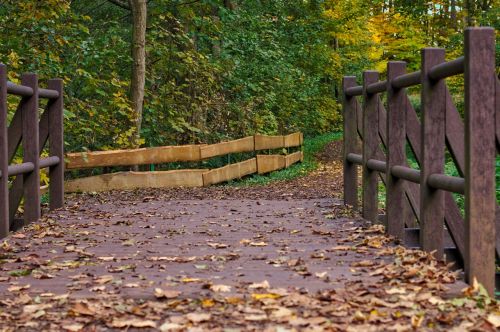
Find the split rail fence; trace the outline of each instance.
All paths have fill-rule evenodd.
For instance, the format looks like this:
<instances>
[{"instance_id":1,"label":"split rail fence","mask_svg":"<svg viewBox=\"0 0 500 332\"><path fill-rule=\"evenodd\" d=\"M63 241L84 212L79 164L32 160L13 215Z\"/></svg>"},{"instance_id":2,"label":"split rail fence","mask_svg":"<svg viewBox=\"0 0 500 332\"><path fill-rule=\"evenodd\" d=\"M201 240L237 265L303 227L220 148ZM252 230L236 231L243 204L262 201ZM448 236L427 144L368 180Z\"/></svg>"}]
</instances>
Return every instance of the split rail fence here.
<instances>
[{"instance_id":1,"label":"split rail fence","mask_svg":"<svg viewBox=\"0 0 500 332\"><path fill-rule=\"evenodd\" d=\"M355 77L347 76L343 79L344 103L344 201L358 209L358 185L357 164L362 167L362 213L364 218L375 222L378 218L378 182L380 177L386 185L386 222L388 234L404 239L415 237L423 250L434 251L437 258L453 254L463 259L466 281L471 282L475 277L493 295L495 286L495 261L500 249L500 216L495 194L495 159L500 147L500 84L495 72L495 30L491 28L470 28L465 31L464 57L445 62L445 49L427 47L421 51L421 71L406 73L406 62L388 62L387 79L379 82L379 72L366 70L363 74L363 84L358 86ZM464 73L465 101L464 122L452 101L445 78ZM420 119L410 102L405 88L417 85L421 86L421 100ZM451 156L460 175L456 177L446 175L444 169L446 148ZM461 215L452 193L464 194L465 199L465 219ZM408 144L418 163L419 169L409 167L406 150ZM382 99L381 93L386 93L386 109ZM362 105L357 97L362 96Z\"/></svg>"},{"instance_id":2,"label":"split rail fence","mask_svg":"<svg viewBox=\"0 0 500 332\"><path fill-rule=\"evenodd\" d=\"M303 159L303 151L299 151L286 155L258 155L254 158L215 169L188 169L165 171L137 172L118 172L87 177L66 181L65 186L65 192L94 192L125 189L176 187L198 187L207 186L241 178L247 175L257 173L262 174L285 168ZM125 150L71 153L66 156L66 170L89 168L157 164L176 162L194 162L235 153L254 152L262 150L299 147L303 144L303 133L294 133L286 136L275 136L255 135L236 140L207 145L164 146L160 147Z\"/></svg>"},{"instance_id":3,"label":"split rail fence","mask_svg":"<svg viewBox=\"0 0 500 332\"><path fill-rule=\"evenodd\" d=\"M6 66L0 63L0 238L6 237L10 230L39 219L41 214L40 199L40 169L49 168L50 185L49 189L50 205L51 209L62 207L64 202L64 164L63 121L63 83L61 79L53 79L48 81L48 89L39 87L37 75L30 73L21 75L21 86L8 81L8 75ZM8 95L20 97L17 108L12 119L8 121ZM24 199L24 212L23 219L14 219L22 199ZM22 148L22 163L12 164L19 148ZM48 100L41 116L39 116L39 108L42 98ZM49 157L40 157L48 140Z\"/></svg>"}]
</instances>

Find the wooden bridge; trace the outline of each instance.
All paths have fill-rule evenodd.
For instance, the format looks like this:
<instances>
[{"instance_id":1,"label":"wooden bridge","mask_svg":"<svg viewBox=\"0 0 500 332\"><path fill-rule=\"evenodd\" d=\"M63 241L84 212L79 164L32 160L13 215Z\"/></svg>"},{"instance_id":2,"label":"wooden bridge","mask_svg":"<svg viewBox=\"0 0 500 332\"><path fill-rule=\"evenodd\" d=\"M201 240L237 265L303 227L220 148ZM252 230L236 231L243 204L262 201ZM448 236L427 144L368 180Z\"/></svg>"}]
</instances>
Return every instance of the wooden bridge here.
<instances>
[{"instance_id":1,"label":"wooden bridge","mask_svg":"<svg viewBox=\"0 0 500 332\"><path fill-rule=\"evenodd\" d=\"M164 330L202 326L206 329L231 325L258 330L271 323L315 330L344 330L355 324L362 330L376 323L387 329L395 321L402 330L423 327L425 310L428 327L470 326L471 320L495 328L500 327L497 316L486 316L494 303L472 300L459 315L455 304L444 301L465 286L441 259L445 259L465 268L465 280L473 285L465 293L478 292L477 280L494 295L496 259L500 251L499 208L495 196L495 159L500 148L500 84L495 72L495 30L488 28L466 29L464 56L446 63L444 49L423 48L421 70L407 74L405 62L388 62L386 79L381 82L378 71L364 71L362 85L357 85L355 76L346 76L343 81L344 140L342 156L334 156L308 177L257 188L218 187L210 186L255 173L262 174L289 167L303 158L301 133L273 137L256 135L233 141L213 144L63 154L63 88L61 79L48 80L48 88L40 88L35 74L24 74L19 85L8 81L6 67L0 64L0 237L5 238L0 248L0 314L8 330L63 328L70 331L97 328L158 328ZM251 157L219 168L100 174L64 181L64 171L91 170L119 166L195 162L236 153ZM464 73L465 103L463 122L444 79ZM49 167L49 212L41 217L40 171ZM413 109L406 89L420 84L421 109ZM14 117L8 121L9 94L21 97ZM378 194L380 180L386 187L385 215L380 213ZM444 167L448 152L460 176L445 175ZM458 194L465 198L464 215L452 195ZM358 194L358 165L362 170L362 191ZM64 192L94 192L72 196L64 202ZM425 252L396 246L401 242ZM344 179L343 202L338 181ZM471 311L473 305L483 306L481 310ZM415 160L406 157L410 149ZM176 184L184 188L165 189ZM39 117L40 105L46 109Z\"/></svg>"},{"instance_id":2,"label":"wooden bridge","mask_svg":"<svg viewBox=\"0 0 500 332\"><path fill-rule=\"evenodd\" d=\"M465 56L446 62L444 49L428 48L422 50L421 71L406 73L406 62L389 62L387 66L387 80L379 81L379 72L369 71L363 72L363 84L358 86L355 77L344 77L344 174L345 182L344 201L357 209L358 201L356 164L362 166L362 213L364 218L374 221L378 220L378 180L380 176L387 188L385 222L389 234L409 241L427 251L433 251L437 257L447 256L464 263L467 281L476 278L493 294L495 283L495 261L500 251L500 214L495 195L495 157L500 149L500 84L495 72L495 30L488 28L470 28L465 31ZM457 74L464 74L465 100L465 117L463 123L444 80ZM419 114L414 110L405 89L417 85L421 87L421 104ZM461 177L447 176L444 171L446 150L450 155ZM452 193L465 195L465 219L461 215ZM409 167L407 156L407 144L415 156L419 169ZM450 236L454 247L444 245ZM356 96L362 96L362 107ZM384 104L381 93L387 96Z\"/></svg>"}]
</instances>

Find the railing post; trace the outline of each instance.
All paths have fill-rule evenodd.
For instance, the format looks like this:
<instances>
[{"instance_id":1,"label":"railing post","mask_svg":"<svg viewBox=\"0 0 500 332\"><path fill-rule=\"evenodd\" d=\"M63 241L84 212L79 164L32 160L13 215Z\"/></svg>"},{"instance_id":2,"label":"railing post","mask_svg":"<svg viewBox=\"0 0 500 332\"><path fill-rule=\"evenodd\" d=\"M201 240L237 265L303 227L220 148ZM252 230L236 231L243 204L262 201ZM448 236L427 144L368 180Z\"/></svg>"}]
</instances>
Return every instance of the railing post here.
<instances>
[{"instance_id":1,"label":"railing post","mask_svg":"<svg viewBox=\"0 0 500 332\"><path fill-rule=\"evenodd\" d=\"M372 83L376 83L379 79L379 73L375 71L365 71L363 74L363 94L364 98L363 113L363 189L362 196L363 206L362 213L364 218L373 222L376 222L378 218L378 176L377 172L370 170L367 166L367 160L375 158L377 149L379 145L379 140L378 131L379 127L378 120L378 108L379 98L377 94L368 94L366 90L367 86Z\"/></svg>"},{"instance_id":2,"label":"railing post","mask_svg":"<svg viewBox=\"0 0 500 332\"><path fill-rule=\"evenodd\" d=\"M59 157L60 163L49 168L49 173L50 181L49 185L50 203L50 209L54 209L62 207L64 203L64 140L63 135L64 131L63 126L63 81L60 79L53 79L48 81L48 88L59 92L59 98L49 101L48 110L47 108L48 116L49 150L49 155Z\"/></svg>"},{"instance_id":3,"label":"railing post","mask_svg":"<svg viewBox=\"0 0 500 332\"><path fill-rule=\"evenodd\" d=\"M7 236L10 228L9 223L9 207L8 200L9 196L8 187L8 146L7 139L8 139L7 122L7 69L4 64L0 64L0 170L2 174L0 181L0 238Z\"/></svg>"},{"instance_id":4,"label":"railing post","mask_svg":"<svg viewBox=\"0 0 500 332\"><path fill-rule=\"evenodd\" d=\"M347 96L345 92L347 88L356 86L356 77L352 76L345 76L343 79L343 124L344 128L343 133L344 148L343 154L344 196L344 203L352 206L354 210L358 210L357 183L357 165L348 161L347 156L348 153L354 153L355 151L357 139L356 97Z\"/></svg>"},{"instance_id":5,"label":"railing post","mask_svg":"<svg viewBox=\"0 0 500 332\"><path fill-rule=\"evenodd\" d=\"M391 166L402 165L406 164L406 102L405 89L394 89L391 84L391 80L406 73L406 62L389 62L387 68L387 123L386 127L387 133L387 149L386 188L387 230L388 234L395 236L400 239L404 239L404 234L405 220L408 216L404 181L391 175Z\"/></svg>"},{"instance_id":6,"label":"railing post","mask_svg":"<svg viewBox=\"0 0 500 332\"><path fill-rule=\"evenodd\" d=\"M443 257L444 215L445 208L444 203L444 191L431 188L427 183L429 175L444 172L446 95L444 80L434 81L429 78L428 73L432 67L445 61L445 49L433 48L426 48L422 50L421 79L422 84L421 91L421 106L422 110L421 123L421 166L420 189L420 242L424 251L436 251L435 256L439 259Z\"/></svg>"},{"instance_id":7,"label":"railing post","mask_svg":"<svg viewBox=\"0 0 500 332\"><path fill-rule=\"evenodd\" d=\"M494 296L495 280L495 209L496 205L495 190L495 71L495 33L493 28L470 28L465 31L465 145L466 150L465 157L465 264L466 279L471 283L475 277L486 289L490 295Z\"/></svg>"},{"instance_id":8,"label":"railing post","mask_svg":"<svg viewBox=\"0 0 500 332\"><path fill-rule=\"evenodd\" d=\"M24 197L24 219L25 223L33 222L40 218L40 185L39 162L39 134L38 105L39 101L38 92L38 79L36 74L28 73L30 74L23 74L21 78L21 84L33 88L33 95L24 102L22 108L22 115L23 121L22 125L23 133L23 161L33 163L34 167L33 171L23 175Z\"/></svg>"}]
</instances>

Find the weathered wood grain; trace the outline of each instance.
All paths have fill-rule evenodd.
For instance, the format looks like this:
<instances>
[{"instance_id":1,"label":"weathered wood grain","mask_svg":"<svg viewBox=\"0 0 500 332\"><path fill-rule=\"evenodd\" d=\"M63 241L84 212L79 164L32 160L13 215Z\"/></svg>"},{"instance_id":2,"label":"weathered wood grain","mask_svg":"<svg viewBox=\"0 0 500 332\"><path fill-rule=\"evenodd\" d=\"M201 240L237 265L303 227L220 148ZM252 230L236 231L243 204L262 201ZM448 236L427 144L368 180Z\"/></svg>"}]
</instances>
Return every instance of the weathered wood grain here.
<instances>
[{"instance_id":1,"label":"weathered wood grain","mask_svg":"<svg viewBox=\"0 0 500 332\"><path fill-rule=\"evenodd\" d=\"M287 168L296 163L300 161L303 161L304 156L302 151L298 151L296 152L285 156L285 168Z\"/></svg>"},{"instance_id":2,"label":"weathered wood grain","mask_svg":"<svg viewBox=\"0 0 500 332\"><path fill-rule=\"evenodd\" d=\"M343 195L345 204L351 205L355 211L358 209L358 202L357 191L358 184L357 165L347 160L347 154L351 153L355 153L358 135L357 130L357 116L356 112L357 102L356 97L349 96L344 93L343 98L343 115L344 119L343 124L343 167L344 189ZM356 77L352 76L347 76L343 78L343 91L345 91L351 87L356 86Z\"/></svg>"},{"instance_id":3,"label":"weathered wood grain","mask_svg":"<svg viewBox=\"0 0 500 332\"><path fill-rule=\"evenodd\" d=\"M256 151L269 149L273 149L282 148L285 146L284 137L282 136L270 136L260 135L258 134L254 136L255 142L255 149Z\"/></svg>"},{"instance_id":4,"label":"weathered wood grain","mask_svg":"<svg viewBox=\"0 0 500 332\"><path fill-rule=\"evenodd\" d=\"M362 214L365 219L376 222L378 218L378 176L377 172L370 170L367 166L368 159L376 159L376 155L379 145L379 128L378 123L379 101L378 94L371 94L367 93L366 88L369 84L376 83L379 79L379 73L375 71L365 71L363 74L363 94L364 98L363 113L363 175L362 184L363 188L362 195Z\"/></svg>"},{"instance_id":5,"label":"weathered wood grain","mask_svg":"<svg viewBox=\"0 0 500 332\"><path fill-rule=\"evenodd\" d=\"M65 192L97 192L113 190L127 190L143 188L187 187L203 187L203 174L208 170L200 169L197 170L179 170L167 171L145 172L125 172L113 173L83 178L74 180L66 181L65 188Z\"/></svg>"},{"instance_id":6,"label":"weathered wood grain","mask_svg":"<svg viewBox=\"0 0 500 332\"><path fill-rule=\"evenodd\" d=\"M0 237L3 238L9 233L9 211L8 196L9 198L8 189L9 184L8 181L8 166L9 162L8 153L8 132L7 127L8 121L7 116L8 112L7 103L7 70L5 65L0 64L0 171L2 175L0 178Z\"/></svg>"},{"instance_id":7,"label":"weathered wood grain","mask_svg":"<svg viewBox=\"0 0 500 332\"><path fill-rule=\"evenodd\" d=\"M257 166L258 172L259 174L263 174L271 172L277 170L285 168L286 164L286 160L285 156L279 155L257 155Z\"/></svg>"},{"instance_id":8,"label":"weathered wood grain","mask_svg":"<svg viewBox=\"0 0 500 332\"><path fill-rule=\"evenodd\" d=\"M405 181L392 176L391 169L394 166L406 164L406 94L405 89L394 89L389 82L387 85L387 107L386 128L387 156L386 183L387 193L386 197L387 229L388 234L395 236L400 239L404 239L404 232L405 220L408 216L405 192ZM393 79L406 73L406 62L388 62L388 81Z\"/></svg>"},{"instance_id":9,"label":"weathered wood grain","mask_svg":"<svg viewBox=\"0 0 500 332\"><path fill-rule=\"evenodd\" d=\"M72 169L90 168L108 166L123 166L132 165L155 164L183 161L197 161L201 160L200 149L203 145L186 145L184 146L169 146L146 148L126 150L121 150L75 153L71 153L66 156L67 162L66 169Z\"/></svg>"},{"instance_id":10,"label":"weathered wood grain","mask_svg":"<svg viewBox=\"0 0 500 332\"><path fill-rule=\"evenodd\" d=\"M219 168L211 170L203 174L203 185L207 186L241 178L244 176L256 173L257 171L257 158L253 158L241 162L229 165Z\"/></svg>"},{"instance_id":11,"label":"weathered wood grain","mask_svg":"<svg viewBox=\"0 0 500 332\"><path fill-rule=\"evenodd\" d=\"M218 144L212 144L200 147L200 155L201 159L205 159L217 156L227 155L232 153L251 152L255 150L255 143L254 136L251 136L243 138L226 142L216 143Z\"/></svg>"},{"instance_id":12,"label":"weathered wood grain","mask_svg":"<svg viewBox=\"0 0 500 332\"><path fill-rule=\"evenodd\" d=\"M50 136L49 143L49 155L59 157L60 163L49 168L49 174L50 184L49 189L50 209L54 209L62 207L64 204L64 139L63 135L64 131L63 126L63 81L59 79L48 80L48 88L58 92L59 97L55 99L49 100L47 107L48 117L48 131Z\"/></svg>"},{"instance_id":13,"label":"weathered wood grain","mask_svg":"<svg viewBox=\"0 0 500 332\"><path fill-rule=\"evenodd\" d=\"M38 108L39 104L38 93L38 79L36 74L29 74L21 75L21 81L22 85L33 88L33 95L27 98L22 108L22 124L23 162L31 162L34 166L34 170L29 173L23 174L24 200L24 222L29 223L37 220L41 217L40 198L40 185L39 162L39 131Z\"/></svg>"},{"instance_id":14,"label":"weathered wood grain","mask_svg":"<svg viewBox=\"0 0 500 332\"><path fill-rule=\"evenodd\" d=\"M300 132L296 132L298 133L293 133L289 135L287 135L283 137L284 141L284 143L283 147L287 148L301 146L303 142L303 134Z\"/></svg>"},{"instance_id":15,"label":"weathered wood grain","mask_svg":"<svg viewBox=\"0 0 500 332\"><path fill-rule=\"evenodd\" d=\"M465 208L466 244L465 266L466 278L470 282L475 278L484 286L491 296L494 296L495 284L495 248L496 238L495 215L496 204L495 191L495 92L496 88L495 73L495 30L491 28L468 28L465 32L465 145Z\"/></svg>"},{"instance_id":16,"label":"weathered wood grain","mask_svg":"<svg viewBox=\"0 0 500 332\"><path fill-rule=\"evenodd\" d=\"M427 251L435 251L435 257L443 258L444 248L443 244L444 228L444 218L445 208L443 191L434 189L427 184L428 178L431 174L444 174L445 123L446 105L445 84L444 80L434 81L428 75L429 70L436 65L445 62L445 49L433 48L426 48L422 50L421 80L422 84L421 95L422 104L421 145L421 166L420 199L421 206L420 213L421 228L420 237L422 248Z\"/></svg>"}]
</instances>

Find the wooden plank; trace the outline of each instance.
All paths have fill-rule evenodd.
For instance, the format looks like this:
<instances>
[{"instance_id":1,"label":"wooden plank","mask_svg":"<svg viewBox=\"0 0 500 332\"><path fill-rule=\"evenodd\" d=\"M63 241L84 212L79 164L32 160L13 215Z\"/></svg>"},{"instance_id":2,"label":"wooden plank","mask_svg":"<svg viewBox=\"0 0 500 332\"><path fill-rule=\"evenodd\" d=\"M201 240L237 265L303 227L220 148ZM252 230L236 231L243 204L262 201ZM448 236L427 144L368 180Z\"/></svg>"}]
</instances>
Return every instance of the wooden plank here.
<instances>
[{"instance_id":1,"label":"wooden plank","mask_svg":"<svg viewBox=\"0 0 500 332\"><path fill-rule=\"evenodd\" d=\"M391 171L392 167L398 165L404 165L406 161L406 93L405 89L394 89L389 82L387 89L387 104L386 129L387 154L386 187L387 231L389 235L395 236L400 239L404 239L404 227L408 214L406 210L407 204L405 194L405 181L392 176ZM406 62L388 62L388 82L393 79L406 73Z\"/></svg>"},{"instance_id":2,"label":"wooden plank","mask_svg":"<svg viewBox=\"0 0 500 332\"><path fill-rule=\"evenodd\" d=\"M495 30L491 28L468 28L465 32L465 142L466 149L465 158L465 204L466 246L465 265L466 279L471 283L475 277L486 289L490 295L494 297L495 285L495 242L496 238L495 215L496 204L495 191L495 87Z\"/></svg>"},{"instance_id":3,"label":"wooden plank","mask_svg":"<svg viewBox=\"0 0 500 332\"><path fill-rule=\"evenodd\" d=\"M15 215L17 211L23 195L23 176L16 176L9 191L9 219L12 228L14 221ZM39 153L41 153L48 139L49 118L48 114L48 109L46 109L42 115L39 124ZM21 134L18 139L21 140L22 136ZM12 157L13 159L14 154L13 152Z\"/></svg>"},{"instance_id":4,"label":"wooden plank","mask_svg":"<svg viewBox=\"0 0 500 332\"><path fill-rule=\"evenodd\" d=\"M0 171L2 175L0 178L0 238L3 238L7 236L10 228L9 223L9 209L8 200L9 196L8 187L8 166L9 162L8 153L8 131L7 127L8 121L7 116L8 112L7 95L7 69L4 64L0 64Z\"/></svg>"},{"instance_id":5,"label":"wooden plank","mask_svg":"<svg viewBox=\"0 0 500 332\"><path fill-rule=\"evenodd\" d=\"M302 145L303 139L302 133L298 132L288 135L284 136L284 147L286 148L300 146Z\"/></svg>"},{"instance_id":6,"label":"wooden plank","mask_svg":"<svg viewBox=\"0 0 500 332\"><path fill-rule=\"evenodd\" d=\"M170 146L146 148L126 150L101 151L95 152L71 153L66 156L67 162L66 168L71 169L88 168L108 166L120 166L150 164L155 164L184 161L201 161L200 148L205 145L186 145L184 146Z\"/></svg>"},{"instance_id":7,"label":"wooden plank","mask_svg":"<svg viewBox=\"0 0 500 332\"><path fill-rule=\"evenodd\" d=\"M97 192L113 190L128 190L144 188L188 187L203 187L203 173L208 171L205 169L198 169L196 170L179 170L167 171L145 172L125 172L113 173L89 177L68 181L65 184L65 192Z\"/></svg>"},{"instance_id":8,"label":"wooden plank","mask_svg":"<svg viewBox=\"0 0 500 332\"><path fill-rule=\"evenodd\" d=\"M24 200L24 222L29 223L37 220L41 217L40 196L39 152L39 142L38 95L38 79L36 74L22 74L21 81L22 85L33 88L33 95L27 99L23 106L22 110L23 162L30 162L34 164L34 169L31 173L23 174Z\"/></svg>"},{"instance_id":9,"label":"wooden plank","mask_svg":"<svg viewBox=\"0 0 500 332\"><path fill-rule=\"evenodd\" d=\"M285 156L279 155L257 155L257 166L258 172L259 174L263 174L271 172L277 170L285 168L286 164L286 160Z\"/></svg>"},{"instance_id":10,"label":"wooden plank","mask_svg":"<svg viewBox=\"0 0 500 332\"><path fill-rule=\"evenodd\" d=\"M303 153L302 151L298 151L296 152L285 156L285 167L287 168L296 163L300 161L303 161Z\"/></svg>"},{"instance_id":11,"label":"wooden plank","mask_svg":"<svg viewBox=\"0 0 500 332\"><path fill-rule=\"evenodd\" d=\"M453 197L452 193L445 192L445 221L448 229L463 258L465 247L465 237L464 224L458 207ZM406 122L407 136L408 143L414 154L417 162L420 166L421 156L421 136L419 120L416 113L408 99L407 102ZM418 192L418 184L407 183L410 185ZM419 204L420 200L420 196L416 195L417 200L416 203ZM417 215L420 216L419 212Z\"/></svg>"},{"instance_id":12,"label":"wooden plank","mask_svg":"<svg viewBox=\"0 0 500 332\"><path fill-rule=\"evenodd\" d=\"M228 181L235 179L239 179L247 175L253 174L257 172L257 158L252 158L252 159L211 170L203 174L203 185L207 186Z\"/></svg>"},{"instance_id":13,"label":"wooden plank","mask_svg":"<svg viewBox=\"0 0 500 332\"><path fill-rule=\"evenodd\" d=\"M344 190L343 195L344 199L344 203L352 206L354 210L358 210L358 204L357 189L358 185L357 166L347 160L347 153L355 153L358 133L357 132L357 116L356 112L357 102L356 97L348 96L344 93L343 98L343 115L344 119L343 124L343 168ZM343 91L345 92L348 88L356 86L356 77L352 76L345 76L343 79Z\"/></svg>"},{"instance_id":14,"label":"wooden plank","mask_svg":"<svg viewBox=\"0 0 500 332\"><path fill-rule=\"evenodd\" d=\"M446 105L445 80L433 81L428 75L429 70L436 65L445 62L445 49L433 48L424 48L422 52L422 63L421 67L422 83L421 98L422 102L421 149L421 171L420 192L421 214L420 218L421 224L420 238L422 249L429 252L434 251L437 258L442 258L444 251L443 241L444 231L444 218L445 208L443 191L434 189L427 184L428 178L431 174L442 174L444 171L445 123Z\"/></svg>"},{"instance_id":15,"label":"wooden plank","mask_svg":"<svg viewBox=\"0 0 500 332\"><path fill-rule=\"evenodd\" d=\"M200 148L200 155L201 159L205 159L217 156L228 155L226 154L234 153L249 152L254 151L255 147L254 138L253 136L243 138L239 139L215 144L207 145Z\"/></svg>"},{"instance_id":16,"label":"wooden plank","mask_svg":"<svg viewBox=\"0 0 500 332\"><path fill-rule=\"evenodd\" d=\"M49 152L50 156L57 156L60 160L59 164L49 168L50 188L49 186L50 209L56 209L62 207L64 204L64 140L63 135L64 131L63 126L63 81L59 79L48 80L48 88L57 91L59 95L59 97L55 99L49 100L47 108L48 118L48 131L50 135L49 144Z\"/></svg>"},{"instance_id":17,"label":"wooden plank","mask_svg":"<svg viewBox=\"0 0 500 332\"><path fill-rule=\"evenodd\" d=\"M260 135L258 134L254 136L255 142L255 149L256 151L269 149L273 149L282 148L285 146L284 143L284 137L282 136L272 136Z\"/></svg>"},{"instance_id":18,"label":"wooden plank","mask_svg":"<svg viewBox=\"0 0 500 332\"><path fill-rule=\"evenodd\" d=\"M363 173L362 184L363 188L362 195L362 216L366 219L376 223L378 216L378 176L377 172L370 170L367 166L368 159L375 159L378 146L379 146L379 129L378 125L379 101L378 94L367 94L366 87L371 84L379 81L379 73L375 71L365 71L363 74L363 94L364 98L363 119Z\"/></svg>"}]
</instances>

